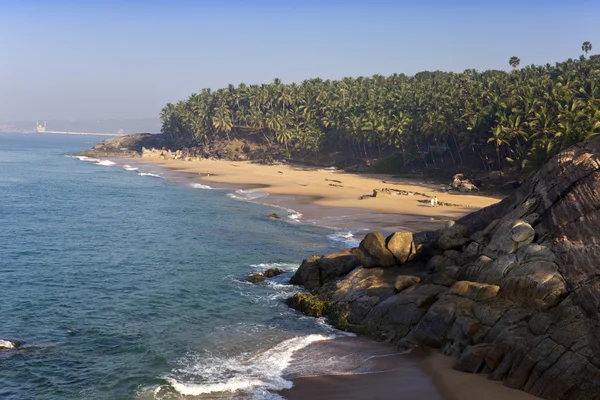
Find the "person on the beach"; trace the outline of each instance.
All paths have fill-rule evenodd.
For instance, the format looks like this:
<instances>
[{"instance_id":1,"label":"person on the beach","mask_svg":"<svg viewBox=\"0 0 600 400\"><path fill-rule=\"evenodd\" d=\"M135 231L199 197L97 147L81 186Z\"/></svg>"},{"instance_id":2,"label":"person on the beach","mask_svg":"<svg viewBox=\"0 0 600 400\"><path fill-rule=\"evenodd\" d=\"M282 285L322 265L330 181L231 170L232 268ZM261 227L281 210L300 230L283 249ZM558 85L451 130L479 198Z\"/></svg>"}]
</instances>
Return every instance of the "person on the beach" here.
<instances>
[{"instance_id":1,"label":"person on the beach","mask_svg":"<svg viewBox=\"0 0 600 400\"><path fill-rule=\"evenodd\" d=\"M431 207L435 207L435 200L436 199L432 198L431 197L430 202Z\"/></svg>"},{"instance_id":2,"label":"person on the beach","mask_svg":"<svg viewBox=\"0 0 600 400\"><path fill-rule=\"evenodd\" d=\"M436 208L439 204L438 203L438 199L436 195L434 198L434 205Z\"/></svg>"}]
</instances>

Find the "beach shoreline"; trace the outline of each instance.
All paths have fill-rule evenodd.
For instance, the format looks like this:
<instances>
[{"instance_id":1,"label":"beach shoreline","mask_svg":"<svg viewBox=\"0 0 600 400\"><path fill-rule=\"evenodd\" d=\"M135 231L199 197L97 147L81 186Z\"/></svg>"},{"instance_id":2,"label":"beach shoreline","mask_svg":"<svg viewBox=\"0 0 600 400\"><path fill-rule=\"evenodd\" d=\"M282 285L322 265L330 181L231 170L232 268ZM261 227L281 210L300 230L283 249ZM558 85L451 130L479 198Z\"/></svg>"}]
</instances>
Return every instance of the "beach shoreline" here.
<instances>
[{"instance_id":1,"label":"beach shoreline","mask_svg":"<svg viewBox=\"0 0 600 400\"><path fill-rule=\"evenodd\" d=\"M331 168L308 167L284 164L274 165L257 164L248 161L202 160L186 160L147 156L121 159L140 165L152 165L164 169L188 175L193 181L217 188L233 190L258 190L266 192L268 196L259 199L262 204L299 212L305 220L319 221L318 225L331 228L365 232L379 230L388 233L401 230L418 231L438 229L447 221L457 219L467 214L500 201L501 197L493 195L449 192L439 184L426 180L396 178L389 175L359 174L350 173ZM386 195L372 197L374 189L389 189L394 193L403 192L403 195ZM440 202L458 205L431 207L430 202L436 196Z\"/></svg>"},{"instance_id":2,"label":"beach shoreline","mask_svg":"<svg viewBox=\"0 0 600 400\"><path fill-rule=\"evenodd\" d=\"M208 185L212 188L229 190L266 191L268 196L250 200L275 207L302 212L304 216L319 220L320 226L328 227L322 220L332 214L344 215L343 225L334 228L356 229L358 224L370 220L368 230L392 231L405 229L415 231L439 228L447 220L455 219L501 200L497 197L444 192L434 183L404 179L397 179L384 175L358 175L335 170L296 167L287 165L267 165L217 160L196 161L168 160L152 157L136 158L122 157L120 162L147 167L155 166L174 173L175 182ZM391 349L392 345L360 337L350 338L367 344L369 351L393 351L395 356L373 363L374 372L321 374L292 377L293 387L277 393L287 399L377 399L384 400L398 397L399 383L404 382L401 394L407 399L474 400L482 398L484 393L489 400L534 400L538 398L504 386L499 382L491 381L483 375L460 372L453 369L455 360L434 350L418 348L407 354ZM359 199L359 193L365 194L379 187L396 188L438 197L441 201L465 202L470 207L431 207L419 202L424 196L417 195ZM332 346L347 338L339 338L325 343L324 346ZM298 353L315 351L312 345ZM349 187L328 186L331 182ZM333 357L345 357L341 353Z\"/></svg>"}]
</instances>

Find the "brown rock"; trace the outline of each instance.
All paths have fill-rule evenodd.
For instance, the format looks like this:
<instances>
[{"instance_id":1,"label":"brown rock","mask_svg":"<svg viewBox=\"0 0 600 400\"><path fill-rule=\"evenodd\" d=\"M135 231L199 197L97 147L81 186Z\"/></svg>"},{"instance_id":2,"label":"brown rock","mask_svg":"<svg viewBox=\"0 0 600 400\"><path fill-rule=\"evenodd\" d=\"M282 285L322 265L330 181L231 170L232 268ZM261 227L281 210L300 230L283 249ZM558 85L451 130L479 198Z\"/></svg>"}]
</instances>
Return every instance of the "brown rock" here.
<instances>
[{"instance_id":1,"label":"brown rock","mask_svg":"<svg viewBox=\"0 0 600 400\"><path fill-rule=\"evenodd\" d=\"M309 258L303 260L301 265L290 280L290 284L301 285L310 290L316 290L326 283L346 274L356 268L360 265L357 254L358 250L354 248L341 250L321 257L314 255Z\"/></svg>"},{"instance_id":2,"label":"brown rock","mask_svg":"<svg viewBox=\"0 0 600 400\"><path fill-rule=\"evenodd\" d=\"M245 279L245 281L255 284L262 282L265 280L265 276L261 273L253 273L255 274L248 275Z\"/></svg>"},{"instance_id":3,"label":"brown rock","mask_svg":"<svg viewBox=\"0 0 600 400\"><path fill-rule=\"evenodd\" d=\"M264 273L264 276L267 278L271 278L279 275L284 273L286 272L282 269L278 268L269 268L271 269L267 269Z\"/></svg>"},{"instance_id":4,"label":"brown rock","mask_svg":"<svg viewBox=\"0 0 600 400\"><path fill-rule=\"evenodd\" d=\"M394 287L395 292L398 293L409 287L414 285L420 282L421 280L419 277L406 275L401 275L396 278L396 279Z\"/></svg>"},{"instance_id":5,"label":"brown rock","mask_svg":"<svg viewBox=\"0 0 600 400\"><path fill-rule=\"evenodd\" d=\"M481 283L465 281L458 281L450 287L448 293L457 295L463 297L468 298L475 301L484 301L490 299L494 297L498 294L500 287L496 285L492 285Z\"/></svg>"},{"instance_id":6,"label":"brown rock","mask_svg":"<svg viewBox=\"0 0 600 400\"><path fill-rule=\"evenodd\" d=\"M480 373L486 365L485 360L493 345L486 343L467 347L461 354L453 368L460 371L472 373Z\"/></svg>"},{"instance_id":7,"label":"brown rock","mask_svg":"<svg viewBox=\"0 0 600 400\"><path fill-rule=\"evenodd\" d=\"M413 237L411 232L395 232L389 236L386 240L386 248L393 254L397 261L401 264L405 263L414 257L416 253L415 245L413 241Z\"/></svg>"},{"instance_id":8,"label":"brown rock","mask_svg":"<svg viewBox=\"0 0 600 400\"><path fill-rule=\"evenodd\" d=\"M360 242L358 253L358 258L362 266L366 268L381 267L390 267L396 264L396 260L394 256L386 247L385 240L381 232L371 232L365 236L365 238Z\"/></svg>"}]
</instances>

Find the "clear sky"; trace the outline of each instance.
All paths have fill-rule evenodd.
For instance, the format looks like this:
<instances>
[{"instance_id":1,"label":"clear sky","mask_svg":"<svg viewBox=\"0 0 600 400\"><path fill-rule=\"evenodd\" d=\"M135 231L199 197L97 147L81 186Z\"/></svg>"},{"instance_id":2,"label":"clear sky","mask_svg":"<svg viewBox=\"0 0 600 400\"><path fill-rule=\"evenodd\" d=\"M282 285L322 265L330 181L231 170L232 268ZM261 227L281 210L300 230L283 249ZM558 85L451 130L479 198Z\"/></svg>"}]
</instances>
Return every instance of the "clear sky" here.
<instances>
[{"instance_id":1,"label":"clear sky","mask_svg":"<svg viewBox=\"0 0 600 400\"><path fill-rule=\"evenodd\" d=\"M508 58L519 55L522 65L551 63L579 56L582 41L589 40L600 51L600 1L596 0L502 0L455 1L449 0L396 1L382 0L253 0L189 1L13 0L0 0L0 120L46 119L133 118L156 117L166 102L175 102L204 87L217 88L242 82L249 84L271 82L276 76L285 83L298 82L311 77L335 79L347 76L400 73L413 74L422 70L509 69Z\"/></svg>"}]
</instances>

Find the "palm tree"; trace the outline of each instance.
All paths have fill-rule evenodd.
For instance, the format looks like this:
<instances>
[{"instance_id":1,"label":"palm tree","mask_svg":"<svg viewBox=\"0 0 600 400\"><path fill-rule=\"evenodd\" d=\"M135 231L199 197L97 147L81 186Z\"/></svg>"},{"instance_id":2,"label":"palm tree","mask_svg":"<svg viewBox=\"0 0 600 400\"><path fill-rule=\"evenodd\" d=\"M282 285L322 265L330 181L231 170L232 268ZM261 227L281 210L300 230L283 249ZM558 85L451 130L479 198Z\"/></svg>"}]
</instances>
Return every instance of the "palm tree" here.
<instances>
[{"instance_id":1,"label":"palm tree","mask_svg":"<svg viewBox=\"0 0 600 400\"><path fill-rule=\"evenodd\" d=\"M228 139L242 133L263 135L265 145L280 144L272 150L291 156L295 153L309 157L326 146L359 157L386 156L401 150L405 167L414 167L433 162L437 165L447 165L447 160L468 167L501 168L509 164L529 170L557 150L600 134L600 56L583 57L581 60L569 60L552 65L524 67L518 74L499 70L483 71L468 70L463 73L422 72L412 77L402 75L344 78L339 81L311 79L299 84L283 84L277 77L271 84L230 86L214 91L204 89L175 104L167 104L161 113L162 131L172 146L189 146L221 139L224 132ZM509 63L516 70L520 64L518 57L512 57ZM591 49L591 43L586 42L582 48L587 54Z\"/></svg>"},{"instance_id":2,"label":"palm tree","mask_svg":"<svg viewBox=\"0 0 600 400\"><path fill-rule=\"evenodd\" d=\"M588 41L584 41L581 48L586 54L586 56L592 49L592 44Z\"/></svg>"},{"instance_id":3,"label":"palm tree","mask_svg":"<svg viewBox=\"0 0 600 400\"><path fill-rule=\"evenodd\" d=\"M520 63L520 59L518 57L514 56L512 57L511 57L509 61L509 65L515 70L519 67Z\"/></svg>"}]
</instances>

